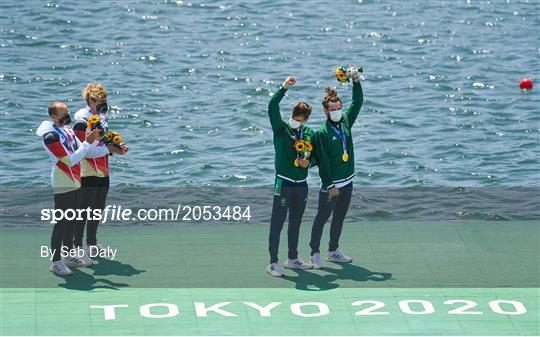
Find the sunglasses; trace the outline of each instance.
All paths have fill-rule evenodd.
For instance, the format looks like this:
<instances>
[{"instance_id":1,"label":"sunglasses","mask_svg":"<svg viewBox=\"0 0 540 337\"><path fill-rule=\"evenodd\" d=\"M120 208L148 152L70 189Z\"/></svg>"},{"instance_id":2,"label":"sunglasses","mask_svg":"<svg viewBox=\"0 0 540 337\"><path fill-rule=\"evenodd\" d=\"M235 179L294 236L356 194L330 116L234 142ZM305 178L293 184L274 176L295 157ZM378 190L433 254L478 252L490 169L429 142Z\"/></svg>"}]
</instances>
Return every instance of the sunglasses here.
<instances>
[{"instance_id":1,"label":"sunglasses","mask_svg":"<svg viewBox=\"0 0 540 337\"><path fill-rule=\"evenodd\" d=\"M96 111L100 113L106 113L108 110L108 106L107 102L106 102L96 105Z\"/></svg>"}]
</instances>

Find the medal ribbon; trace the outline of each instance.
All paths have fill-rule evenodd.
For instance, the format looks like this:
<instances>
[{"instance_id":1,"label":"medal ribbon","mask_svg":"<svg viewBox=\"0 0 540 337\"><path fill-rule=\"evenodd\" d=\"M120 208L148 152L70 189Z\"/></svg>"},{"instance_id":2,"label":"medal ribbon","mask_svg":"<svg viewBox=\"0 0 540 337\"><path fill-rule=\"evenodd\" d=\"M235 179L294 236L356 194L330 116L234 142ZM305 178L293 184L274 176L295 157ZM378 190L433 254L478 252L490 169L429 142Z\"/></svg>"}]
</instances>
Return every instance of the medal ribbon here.
<instances>
[{"instance_id":1,"label":"medal ribbon","mask_svg":"<svg viewBox=\"0 0 540 337\"><path fill-rule=\"evenodd\" d=\"M289 131L289 134L292 140L295 142L299 140L303 140L304 130L303 124L300 128L299 133L298 139L296 135L296 134L293 129L292 135ZM296 155L297 159L299 159L299 154L297 150Z\"/></svg>"},{"instance_id":2,"label":"medal ribbon","mask_svg":"<svg viewBox=\"0 0 540 337\"><path fill-rule=\"evenodd\" d=\"M330 126L334 131L339 136L342 141L343 148L344 154L347 154L347 150L346 135L344 127L340 121L339 125L339 129L331 125Z\"/></svg>"}]
</instances>

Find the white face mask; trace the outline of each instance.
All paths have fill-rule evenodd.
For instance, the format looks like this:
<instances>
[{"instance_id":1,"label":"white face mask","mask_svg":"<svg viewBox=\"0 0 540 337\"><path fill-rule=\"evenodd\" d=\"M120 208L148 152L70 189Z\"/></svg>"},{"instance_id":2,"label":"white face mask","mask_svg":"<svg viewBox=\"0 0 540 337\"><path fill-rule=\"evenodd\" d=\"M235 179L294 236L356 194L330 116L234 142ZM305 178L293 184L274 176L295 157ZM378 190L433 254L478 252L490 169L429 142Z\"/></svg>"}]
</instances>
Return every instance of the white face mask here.
<instances>
[{"instance_id":1,"label":"white face mask","mask_svg":"<svg viewBox=\"0 0 540 337\"><path fill-rule=\"evenodd\" d=\"M331 120L335 122L339 122L342 118L342 111L341 109L339 110L331 111L329 112L330 118Z\"/></svg>"},{"instance_id":2,"label":"white face mask","mask_svg":"<svg viewBox=\"0 0 540 337\"><path fill-rule=\"evenodd\" d=\"M290 116L289 123L289 124L292 129L296 129L300 128L300 127L302 124L302 122L297 121L291 117Z\"/></svg>"}]
</instances>

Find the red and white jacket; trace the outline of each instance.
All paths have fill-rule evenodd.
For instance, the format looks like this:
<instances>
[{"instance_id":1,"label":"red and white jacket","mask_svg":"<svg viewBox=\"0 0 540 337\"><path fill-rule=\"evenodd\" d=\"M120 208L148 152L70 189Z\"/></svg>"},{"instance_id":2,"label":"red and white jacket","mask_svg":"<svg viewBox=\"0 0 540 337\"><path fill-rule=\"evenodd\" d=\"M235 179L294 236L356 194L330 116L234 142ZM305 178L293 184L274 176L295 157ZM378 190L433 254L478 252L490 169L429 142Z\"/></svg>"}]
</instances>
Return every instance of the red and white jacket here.
<instances>
[{"instance_id":1,"label":"red and white jacket","mask_svg":"<svg viewBox=\"0 0 540 337\"><path fill-rule=\"evenodd\" d=\"M96 147L88 152L81 164L81 173L83 177L89 176L106 177L109 175L109 151L107 145L101 140L96 140ZM87 121L92 115L89 107L78 110L75 114L75 123L73 129L77 138L82 142L85 138L85 134L87 130ZM106 116L103 114L99 114L100 119L100 123L106 133L108 130L108 124L106 120Z\"/></svg>"},{"instance_id":2,"label":"red and white jacket","mask_svg":"<svg viewBox=\"0 0 540 337\"><path fill-rule=\"evenodd\" d=\"M83 140L82 142L76 137L73 131L69 126L59 127L55 125L52 121L43 121L35 133L42 138L42 144L51 159L52 163L51 177L53 189L55 194L66 193L80 188L81 184L81 173L80 162L88 152L95 147L96 142L90 144Z\"/></svg>"}]
</instances>

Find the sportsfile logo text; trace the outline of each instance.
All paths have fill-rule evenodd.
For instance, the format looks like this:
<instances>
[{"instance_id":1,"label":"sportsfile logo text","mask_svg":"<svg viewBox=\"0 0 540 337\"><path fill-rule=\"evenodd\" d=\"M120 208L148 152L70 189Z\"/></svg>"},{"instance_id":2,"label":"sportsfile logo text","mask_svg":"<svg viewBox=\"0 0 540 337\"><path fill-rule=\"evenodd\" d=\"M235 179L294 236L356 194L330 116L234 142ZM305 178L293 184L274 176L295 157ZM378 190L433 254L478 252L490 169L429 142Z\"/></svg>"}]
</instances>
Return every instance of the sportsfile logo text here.
<instances>
[{"instance_id":1,"label":"sportsfile logo text","mask_svg":"<svg viewBox=\"0 0 540 337\"><path fill-rule=\"evenodd\" d=\"M151 208L147 209L143 208L139 209L135 212L132 209L123 207L120 205L107 205L103 210L99 209L93 209L89 207L85 209L51 209L49 208L41 210L41 220L54 224L61 220L66 220L71 221L94 220L99 221L103 224L109 221L195 221L232 221L251 220L250 206L217 206L205 205L201 206L179 205L175 208Z\"/></svg>"}]
</instances>

